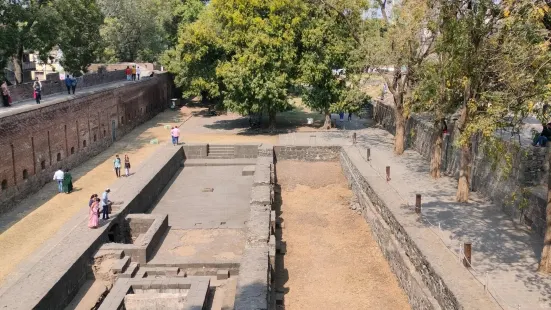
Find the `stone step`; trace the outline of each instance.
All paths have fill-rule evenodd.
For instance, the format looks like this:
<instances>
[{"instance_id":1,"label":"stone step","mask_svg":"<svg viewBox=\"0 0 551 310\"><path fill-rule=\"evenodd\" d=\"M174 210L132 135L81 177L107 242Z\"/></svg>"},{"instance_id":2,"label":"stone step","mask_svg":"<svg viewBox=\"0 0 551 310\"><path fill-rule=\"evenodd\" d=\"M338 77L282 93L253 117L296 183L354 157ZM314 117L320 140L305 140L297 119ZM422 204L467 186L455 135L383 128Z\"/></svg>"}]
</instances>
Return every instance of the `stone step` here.
<instances>
[{"instance_id":1,"label":"stone step","mask_svg":"<svg viewBox=\"0 0 551 310\"><path fill-rule=\"evenodd\" d=\"M232 159L233 157L233 155L208 155L207 158L218 159Z\"/></svg>"},{"instance_id":2,"label":"stone step","mask_svg":"<svg viewBox=\"0 0 551 310\"><path fill-rule=\"evenodd\" d=\"M120 259L113 264L112 271L117 274L120 274L126 271L127 267L129 266L131 261L129 256L126 256L121 259Z\"/></svg>"},{"instance_id":3,"label":"stone step","mask_svg":"<svg viewBox=\"0 0 551 310\"><path fill-rule=\"evenodd\" d=\"M139 268L139 263L135 262L131 262L124 272L119 276L122 278L132 278L137 272Z\"/></svg>"},{"instance_id":4,"label":"stone step","mask_svg":"<svg viewBox=\"0 0 551 310\"><path fill-rule=\"evenodd\" d=\"M234 156L235 153L234 152L220 151L209 151L208 155L210 156L211 155L225 155Z\"/></svg>"},{"instance_id":5,"label":"stone step","mask_svg":"<svg viewBox=\"0 0 551 310\"><path fill-rule=\"evenodd\" d=\"M246 166L255 165L257 159L253 158L216 158L208 157L210 158L192 159L187 159L184 163L184 167L203 166Z\"/></svg>"}]
</instances>

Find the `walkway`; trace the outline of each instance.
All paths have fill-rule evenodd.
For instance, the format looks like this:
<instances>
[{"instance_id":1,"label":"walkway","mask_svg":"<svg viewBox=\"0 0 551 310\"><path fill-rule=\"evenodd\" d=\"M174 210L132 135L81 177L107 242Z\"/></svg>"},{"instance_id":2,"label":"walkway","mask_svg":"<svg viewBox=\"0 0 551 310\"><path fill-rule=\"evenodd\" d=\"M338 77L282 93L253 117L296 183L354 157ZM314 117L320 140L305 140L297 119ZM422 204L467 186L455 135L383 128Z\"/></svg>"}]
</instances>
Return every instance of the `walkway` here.
<instances>
[{"instance_id":1,"label":"walkway","mask_svg":"<svg viewBox=\"0 0 551 310\"><path fill-rule=\"evenodd\" d=\"M105 90L117 88L132 83L138 83L143 80L147 80L147 76L139 81L128 81L124 80L118 82L108 83L90 87L82 88L77 87L75 95L70 95L64 92L53 94L48 96L44 96L41 105L49 105L58 103L66 100L88 96L94 93ZM36 100L32 99L30 100L25 100L16 102L10 107L6 107L0 106L0 118L3 117L16 114L37 108ZM63 84L63 81L59 82Z\"/></svg>"},{"instance_id":2,"label":"walkway","mask_svg":"<svg viewBox=\"0 0 551 310\"><path fill-rule=\"evenodd\" d=\"M362 174L385 176L385 166L391 166L391 178L389 190L401 200L403 205L413 206L415 202L415 194L422 194L423 208L423 224L437 235L448 250L448 255L458 258L460 242L472 241L473 247L473 263L472 274L482 283L479 287L482 291L487 275L490 291L503 309L551 309L551 276L540 274L536 271L543 243L542 238L526 231L511 221L498 207L476 193L471 193L471 204L455 203L455 195L457 183L454 179L447 177L436 180L430 179L428 162L417 153L407 150L403 156L394 156L393 151L393 136L381 129L370 128L358 131L358 146L351 146L350 139L351 132L329 133L316 133L316 144L333 144L346 145L345 149ZM295 134L294 137L283 135L279 138L283 142L306 145L313 143L308 134ZM364 151L368 145L371 150L371 161L366 163ZM444 268L463 268L456 259L457 266L444 266Z\"/></svg>"}]
</instances>

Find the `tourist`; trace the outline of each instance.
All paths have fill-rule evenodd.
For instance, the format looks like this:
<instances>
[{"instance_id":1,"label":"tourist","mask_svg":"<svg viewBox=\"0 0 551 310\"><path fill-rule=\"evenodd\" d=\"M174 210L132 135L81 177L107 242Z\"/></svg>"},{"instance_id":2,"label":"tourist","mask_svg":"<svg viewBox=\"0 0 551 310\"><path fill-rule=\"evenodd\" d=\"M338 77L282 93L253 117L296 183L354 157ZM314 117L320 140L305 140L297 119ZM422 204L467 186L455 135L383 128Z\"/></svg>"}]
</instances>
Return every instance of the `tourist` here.
<instances>
[{"instance_id":1,"label":"tourist","mask_svg":"<svg viewBox=\"0 0 551 310\"><path fill-rule=\"evenodd\" d=\"M127 178L130 174L130 170L131 166L130 163L129 156L125 154L124 164L125 166L125 172Z\"/></svg>"},{"instance_id":2,"label":"tourist","mask_svg":"<svg viewBox=\"0 0 551 310\"><path fill-rule=\"evenodd\" d=\"M42 85L38 78L37 76L33 85L33 89L34 91L33 96L35 99L37 104L40 104L42 91Z\"/></svg>"},{"instance_id":3,"label":"tourist","mask_svg":"<svg viewBox=\"0 0 551 310\"><path fill-rule=\"evenodd\" d=\"M2 95L3 106L7 107L11 106L11 98L8 86L8 81L5 79L4 78L0 87L1 87L1 91Z\"/></svg>"},{"instance_id":4,"label":"tourist","mask_svg":"<svg viewBox=\"0 0 551 310\"><path fill-rule=\"evenodd\" d=\"M71 79L71 85L72 93L75 94L76 87L78 82L76 77L74 75Z\"/></svg>"},{"instance_id":5,"label":"tourist","mask_svg":"<svg viewBox=\"0 0 551 310\"><path fill-rule=\"evenodd\" d=\"M171 132L172 142L174 146L178 145L179 140L180 132L179 128L177 126L173 126L171 130Z\"/></svg>"},{"instance_id":6,"label":"tourist","mask_svg":"<svg viewBox=\"0 0 551 310\"><path fill-rule=\"evenodd\" d=\"M96 200L97 197L98 199L98 195L96 194L92 194L94 195L91 195L89 202L89 207L91 207L91 206Z\"/></svg>"},{"instance_id":7,"label":"tourist","mask_svg":"<svg viewBox=\"0 0 551 310\"><path fill-rule=\"evenodd\" d=\"M101 201L102 211L102 219L109 219L109 209L111 205L111 202L109 201L108 194L110 193L110 189L108 188L107 188L102 195Z\"/></svg>"},{"instance_id":8,"label":"tourist","mask_svg":"<svg viewBox=\"0 0 551 310\"><path fill-rule=\"evenodd\" d=\"M142 69L138 66L137 65L136 72L137 80L140 80L141 70Z\"/></svg>"},{"instance_id":9,"label":"tourist","mask_svg":"<svg viewBox=\"0 0 551 310\"><path fill-rule=\"evenodd\" d=\"M131 79L131 70L129 66L128 65L125 71L127 81L130 81Z\"/></svg>"},{"instance_id":10,"label":"tourist","mask_svg":"<svg viewBox=\"0 0 551 310\"><path fill-rule=\"evenodd\" d=\"M351 121L352 119L352 113L353 112L349 111L348 116L348 121Z\"/></svg>"},{"instance_id":11,"label":"tourist","mask_svg":"<svg viewBox=\"0 0 551 310\"><path fill-rule=\"evenodd\" d=\"M65 84L69 95L71 94L72 80L70 75L67 75L65 79Z\"/></svg>"},{"instance_id":12,"label":"tourist","mask_svg":"<svg viewBox=\"0 0 551 310\"><path fill-rule=\"evenodd\" d=\"M99 211L100 199L94 196L92 200L91 198L91 202L89 205L89 218L88 227L91 228L97 228L99 224Z\"/></svg>"},{"instance_id":13,"label":"tourist","mask_svg":"<svg viewBox=\"0 0 551 310\"><path fill-rule=\"evenodd\" d=\"M117 178L120 177L121 162L121 158L120 160L119 155L116 155L116 157L114 161L114 167L116 174Z\"/></svg>"},{"instance_id":14,"label":"tourist","mask_svg":"<svg viewBox=\"0 0 551 310\"><path fill-rule=\"evenodd\" d=\"M541 133L534 138L534 142L533 145L536 146L546 147L548 141L551 140L551 122L546 125L543 126L543 129Z\"/></svg>"},{"instance_id":15,"label":"tourist","mask_svg":"<svg viewBox=\"0 0 551 310\"><path fill-rule=\"evenodd\" d=\"M58 185L58 192L61 193L63 192L63 187L64 173L62 169L60 167L54 174L53 180L57 181Z\"/></svg>"},{"instance_id":16,"label":"tourist","mask_svg":"<svg viewBox=\"0 0 551 310\"><path fill-rule=\"evenodd\" d=\"M63 192L64 192L68 194L72 192L73 188L72 179L72 175L70 174L68 169L66 169L63 176Z\"/></svg>"},{"instance_id":17,"label":"tourist","mask_svg":"<svg viewBox=\"0 0 551 310\"><path fill-rule=\"evenodd\" d=\"M136 79L136 72L137 74L136 66L134 65L131 70L132 77L132 81L135 81Z\"/></svg>"}]
</instances>

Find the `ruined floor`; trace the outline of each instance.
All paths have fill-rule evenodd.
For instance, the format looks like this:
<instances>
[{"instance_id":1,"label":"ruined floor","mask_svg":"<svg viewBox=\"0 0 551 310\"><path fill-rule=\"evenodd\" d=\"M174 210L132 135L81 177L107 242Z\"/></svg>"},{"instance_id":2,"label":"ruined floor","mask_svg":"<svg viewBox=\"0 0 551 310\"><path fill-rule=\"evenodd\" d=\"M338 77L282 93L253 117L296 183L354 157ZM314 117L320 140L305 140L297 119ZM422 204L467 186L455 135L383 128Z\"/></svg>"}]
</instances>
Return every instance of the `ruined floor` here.
<instances>
[{"instance_id":1,"label":"ruined floor","mask_svg":"<svg viewBox=\"0 0 551 310\"><path fill-rule=\"evenodd\" d=\"M314 163L287 161L280 161L277 165L278 183L281 187L281 218L284 224L282 235L286 245L287 252L279 262L283 267L276 276L276 288L284 292L284 310L303 309L410 309L407 299L373 237L370 229L364 219L349 207L353 193L348 189L346 180L338 162L318 162Z\"/></svg>"}]
</instances>

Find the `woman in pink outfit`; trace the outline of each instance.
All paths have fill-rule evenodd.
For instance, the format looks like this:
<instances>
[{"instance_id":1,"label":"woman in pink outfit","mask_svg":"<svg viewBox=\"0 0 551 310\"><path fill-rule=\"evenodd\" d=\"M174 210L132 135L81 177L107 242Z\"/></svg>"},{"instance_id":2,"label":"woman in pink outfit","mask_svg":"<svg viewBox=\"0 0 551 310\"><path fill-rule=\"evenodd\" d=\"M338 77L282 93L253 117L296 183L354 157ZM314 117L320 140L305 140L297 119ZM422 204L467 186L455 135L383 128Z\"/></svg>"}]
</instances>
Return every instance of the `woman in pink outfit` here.
<instances>
[{"instance_id":1,"label":"woman in pink outfit","mask_svg":"<svg viewBox=\"0 0 551 310\"><path fill-rule=\"evenodd\" d=\"M95 198L94 202L91 204L89 212L89 218L88 227L91 228L97 228L99 223L99 208L100 200L99 198Z\"/></svg>"}]
</instances>

